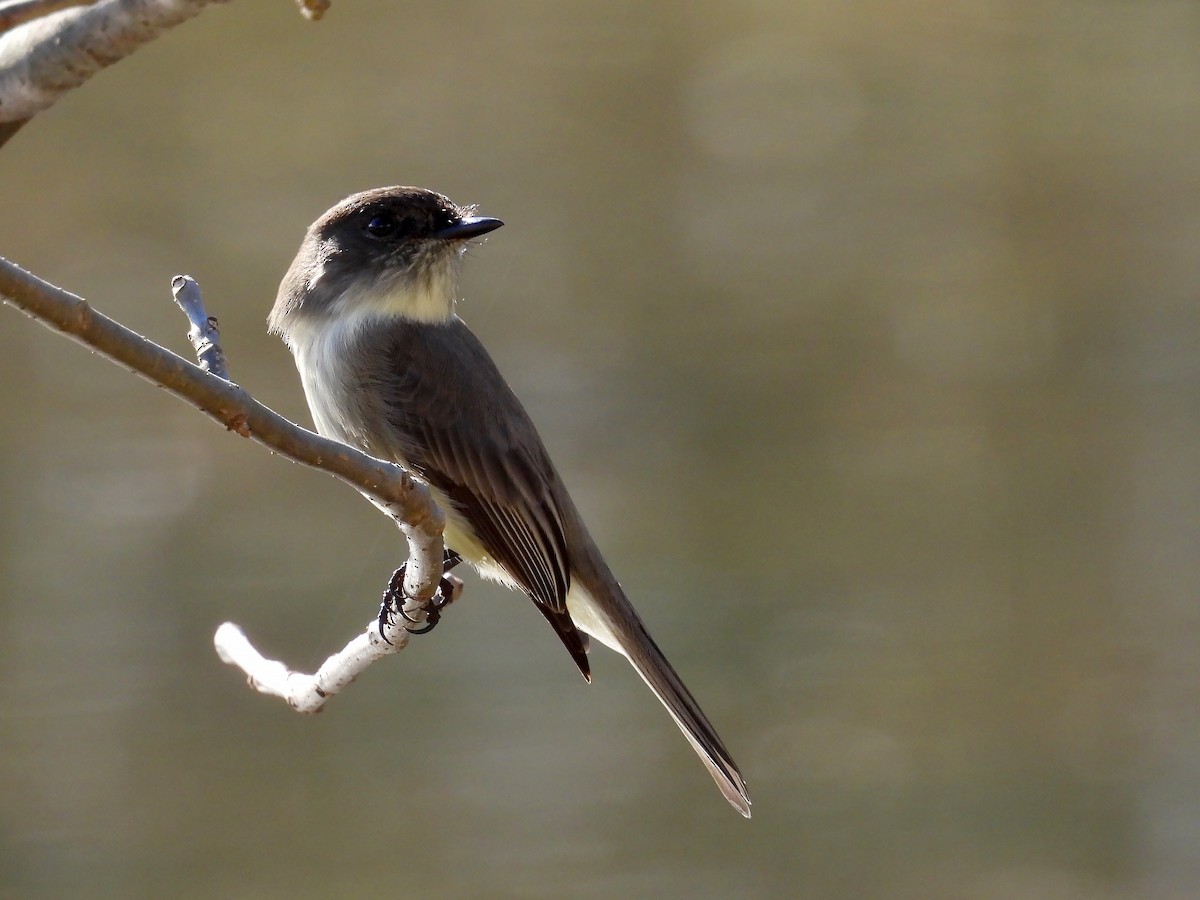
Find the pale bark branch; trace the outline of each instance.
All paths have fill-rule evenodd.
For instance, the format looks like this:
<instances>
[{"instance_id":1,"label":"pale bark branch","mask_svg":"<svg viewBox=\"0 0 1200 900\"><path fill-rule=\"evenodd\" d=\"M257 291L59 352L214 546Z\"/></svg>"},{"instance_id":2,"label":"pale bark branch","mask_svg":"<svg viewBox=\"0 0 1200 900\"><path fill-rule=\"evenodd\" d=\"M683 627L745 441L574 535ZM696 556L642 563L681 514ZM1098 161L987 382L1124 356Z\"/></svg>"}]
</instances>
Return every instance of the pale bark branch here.
<instances>
[{"instance_id":1,"label":"pale bark branch","mask_svg":"<svg viewBox=\"0 0 1200 900\"><path fill-rule=\"evenodd\" d=\"M314 712L373 662L406 647L410 634L403 625L437 620L432 603L443 575L443 517L427 490L400 467L302 429L266 407L229 380L215 321L207 316L196 282L182 275L172 281L173 294L193 325L189 335L201 365L196 365L137 334L93 309L86 301L41 280L0 257L0 299L185 400L238 435L249 438L298 463L325 471L355 487L396 522L406 537L409 552L397 604L403 607L397 624L371 622L364 632L327 660L313 676L294 672L281 663L262 658L235 624L221 625L213 639L222 660L241 667L258 690L279 696L299 711ZM17 0L0 5L0 146L33 117L106 66L113 64L154 38L220 0ZM318 20L329 7L329 0L295 0L303 15ZM461 592L461 581L449 578L449 596L442 598L447 603Z\"/></svg>"},{"instance_id":2,"label":"pale bark branch","mask_svg":"<svg viewBox=\"0 0 1200 900\"><path fill-rule=\"evenodd\" d=\"M66 93L82 84L103 68L124 58L165 31L196 15L207 6L228 0L100 0L92 5L73 8L43 16L0 35L0 122L24 121L49 107Z\"/></svg>"},{"instance_id":3,"label":"pale bark branch","mask_svg":"<svg viewBox=\"0 0 1200 900\"><path fill-rule=\"evenodd\" d=\"M0 299L181 398L237 434L246 437L295 462L327 472L359 490L394 519L407 538L409 553L403 585L405 614L414 622L423 622L443 574L443 516L426 489L400 466L373 458L353 448L305 430L259 403L247 391L137 334L92 308L85 300L40 279L0 257ZM400 624L384 628L388 641L382 641L373 625L321 668L311 684L321 688L316 694L278 693L298 709L314 711L324 699L346 684L375 659L404 648L409 634ZM232 662L253 657L218 648L224 660ZM258 688L277 681L247 673ZM223 627L217 635L231 636L236 626Z\"/></svg>"},{"instance_id":4,"label":"pale bark branch","mask_svg":"<svg viewBox=\"0 0 1200 900\"><path fill-rule=\"evenodd\" d=\"M37 18L71 7L88 5L93 0L11 0L0 5L0 32L6 31Z\"/></svg>"},{"instance_id":5,"label":"pale bark branch","mask_svg":"<svg viewBox=\"0 0 1200 900\"><path fill-rule=\"evenodd\" d=\"M227 0L73 0L18 0L0 7L0 146L26 122L104 68L122 59L166 31L199 14L205 8ZM311 20L320 19L329 6L329 0L295 0L302 13Z\"/></svg>"},{"instance_id":6,"label":"pale bark branch","mask_svg":"<svg viewBox=\"0 0 1200 900\"><path fill-rule=\"evenodd\" d=\"M217 318L208 316L197 282L189 276L179 275L172 279L172 291L175 301L188 319L191 326L187 335L195 350L200 368L224 380L229 378L225 357L221 347Z\"/></svg>"},{"instance_id":7,"label":"pale bark branch","mask_svg":"<svg viewBox=\"0 0 1200 900\"><path fill-rule=\"evenodd\" d=\"M374 662L407 646L409 635L402 629L396 629L397 634L389 638L393 643L385 643L373 621L342 650L330 656L314 674L301 673L291 669L284 663L266 658L253 646L238 626L228 622L221 625L214 636L214 646L222 661L240 669L246 674L249 685L259 692L282 699L298 712L307 713L319 712L329 698L337 694Z\"/></svg>"}]
</instances>

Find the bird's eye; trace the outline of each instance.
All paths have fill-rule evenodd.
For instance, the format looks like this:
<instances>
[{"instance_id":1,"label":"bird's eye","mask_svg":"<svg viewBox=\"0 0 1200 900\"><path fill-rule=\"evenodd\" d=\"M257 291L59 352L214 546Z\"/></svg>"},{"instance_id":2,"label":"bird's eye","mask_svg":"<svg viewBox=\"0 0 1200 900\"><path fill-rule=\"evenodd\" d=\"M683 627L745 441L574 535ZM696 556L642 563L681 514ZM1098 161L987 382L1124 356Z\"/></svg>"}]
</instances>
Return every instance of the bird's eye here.
<instances>
[{"instance_id":1,"label":"bird's eye","mask_svg":"<svg viewBox=\"0 0 1200 900\"><path fill-rule=\"evenodd\" d=\"M371 217L365 226L366 232L373 237L380 239L385 239L395 236L399 229L399 220L390 213L377 213Z\"/></svg>"}]
</instances>

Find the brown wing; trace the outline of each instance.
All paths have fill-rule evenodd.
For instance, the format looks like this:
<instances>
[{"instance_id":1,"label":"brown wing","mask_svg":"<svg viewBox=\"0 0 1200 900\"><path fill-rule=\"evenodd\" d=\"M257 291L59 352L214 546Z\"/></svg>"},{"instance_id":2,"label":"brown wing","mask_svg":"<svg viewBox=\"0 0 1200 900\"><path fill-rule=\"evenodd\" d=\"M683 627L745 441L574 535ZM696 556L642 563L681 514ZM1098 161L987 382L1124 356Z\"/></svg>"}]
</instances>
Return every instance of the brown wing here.
<instances>
[{"instance_id":1,"label":"brown wing","mask_svg":"<svg viewBox=\"0 0 1200 900\"><path fill-rule=\"evenodd\" d=\"M570 583L570 567L561 511L554 497L561 492L559 477L530 418L478 340L458 318L444 325L399 322L388 329L386 347L370 356L390 368L375 374L386 387L386 415L391 431L388 452L403 458L418 474L445 493L468 523L487 552L523 589L555 629L586 678L590 679L585 640L567 613L566 598Z\"/></svg>"}]
</instances>

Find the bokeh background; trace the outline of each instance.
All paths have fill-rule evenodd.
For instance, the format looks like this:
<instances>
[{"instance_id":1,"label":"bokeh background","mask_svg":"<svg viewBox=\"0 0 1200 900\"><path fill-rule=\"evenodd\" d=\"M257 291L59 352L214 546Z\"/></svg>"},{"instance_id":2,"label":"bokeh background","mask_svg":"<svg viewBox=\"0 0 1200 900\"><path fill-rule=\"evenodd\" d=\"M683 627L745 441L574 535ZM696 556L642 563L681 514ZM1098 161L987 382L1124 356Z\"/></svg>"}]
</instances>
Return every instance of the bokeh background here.
<instances>
[{"instance_id":1,"label":"bokeh background","mask_svg":"<svg viewBox=\"0 0 1200 900\"><path fill-rule=\"evenodd\" d=\"M251 691L210 649L216 625L239 621L267 652L309 669L366 623L403 546L397 532L351 490L226 433L182 403L7 309L0 316L0 897L469 897L1200 898L1200 6L1179 0L1014 2L407 2L338 0L324 22L308 24L285 2L239 2L211 10L102 74L32 123L0 151L0 251L161 343L190 354L168 284L177 271L195 275L218 317L235 378L270 406L309 423L290 355L263 327L278 282L310 221L346 193L387 183L428 185L507 221L468 261L460 308L525 400L616 571L745 769L756 806L750 823L729 810L663 712L619 659L597 649L589 688L530 603L476 578L438 631L371 671L319 716L306 719Z\"/></svg>"}]
</instances>

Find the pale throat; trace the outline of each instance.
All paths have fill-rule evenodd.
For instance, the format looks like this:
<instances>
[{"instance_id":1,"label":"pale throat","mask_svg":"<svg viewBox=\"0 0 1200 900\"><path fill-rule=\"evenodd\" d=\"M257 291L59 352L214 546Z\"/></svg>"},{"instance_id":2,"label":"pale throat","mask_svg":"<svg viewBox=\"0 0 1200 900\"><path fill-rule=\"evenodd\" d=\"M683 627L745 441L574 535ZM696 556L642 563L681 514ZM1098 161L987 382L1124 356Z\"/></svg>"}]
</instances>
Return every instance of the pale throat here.
<instances>
[{"instance_id":1,"label":"pale throat","mask_svg":"<svg viewBox=\"0 0 1200 900\"><path fill-rule=\"evenodd\" d=\"M454 315L458 289L457 257L443 264L430 267L416 275L403 271L371 280L365 279L347 288L330 307L333 318L345 327L353 328L357 324L371 320L401 318L416 322L434 324L448 322Z\"/></svg>"},{"instance_id":2,"label":"pale throat","mask_svg":"<svg viewBox=\"0 0 1200 900\"><path fill-rule=\"evenodd\" d=\"M453 319L458 288L457 269L452 260L450 265L431 267L416 277L403 273L391 278L378 278L351 285L319 315L306 314L303 308L290 313L285 339L294 356L318 433L357 445L361 425L348 416L346 386L356 379L347 367L352 345L367 331L399 320L427 324L443 324Z\"/></svg>"}]
</instances>

